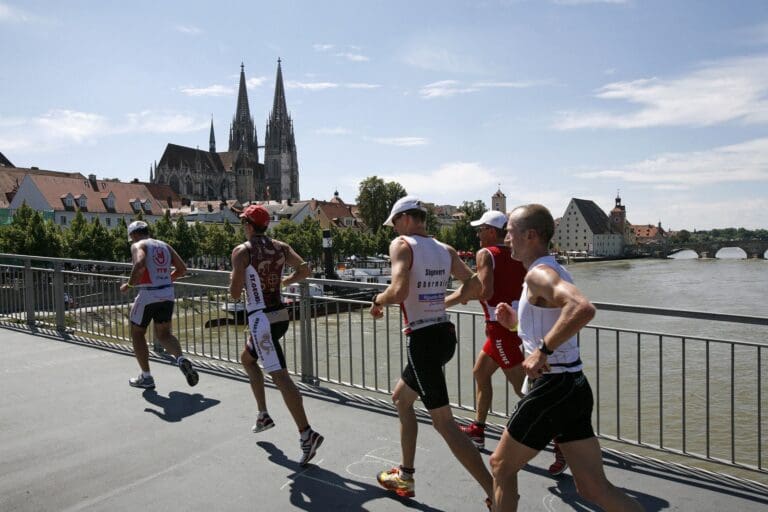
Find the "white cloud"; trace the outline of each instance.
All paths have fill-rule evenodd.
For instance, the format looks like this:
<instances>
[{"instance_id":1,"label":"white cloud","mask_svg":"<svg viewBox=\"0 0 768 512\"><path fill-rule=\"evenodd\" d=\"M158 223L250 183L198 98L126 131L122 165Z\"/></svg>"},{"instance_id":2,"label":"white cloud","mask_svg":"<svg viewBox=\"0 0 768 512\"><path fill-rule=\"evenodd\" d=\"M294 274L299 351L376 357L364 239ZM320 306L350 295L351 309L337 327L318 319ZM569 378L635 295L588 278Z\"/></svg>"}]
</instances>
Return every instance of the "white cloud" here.
<instances>
[{"instance_id":1,"label":"white cloud","mask_svg":"<svg viewBox=\"0 0 768 512\"><path fill-rule=\"evenodd\" d=\"M476 92L479 88L467 87L462 87L458 81L454 80L444 80L425 85L420 89L419 93L422 97L430 99L435 98L450 97L461 94Z\"/></svg>"},{"instance_id":2,"label":"white cloud","mask_svg":"<svg viewBox=\"0 0 768 512\"><path fill-rule=\"evenodd\" d=\"M623 129L662 126L707 126L733 121L756 123L768 123L768 56L757 56L729 59L707 63L686 75L670 79L648 78L625 82L609 83L597 91L596 98L608 100L622 100L631 104L639 105L639 109L627 113L619 114L604 112L564 112L555 123L556 129L565 130L587 128L618 128Z\"/></svg>"},{"instance_id":3,"label":"white cloud","mask_svg":"<svg viewBox=\"0 0 768 512\"><path fill-rule=\"evenodd\" d=\"M197 97L198 96L230 96L235 94L235 88L231 86L228 86L217 84L209 86L197 88L191 87L181 89L181 92L189 96Z\"/></svg>"},{"instance_id":4,"label":"white cloud","mask_svg":"<svg viewBox=\"0 0 768 512\"><path fill-rule=\"evenodd\" d=\"M322 90L335 88L339 87L339 84L330 82L309 82L289 81L285 81L285 87L291 89L301 89L313 91L318 90Z\"/></svg>"},{"instance_id":5,"label":"white cloud","mask_svg":"<svg viewBox=\"0 0 768 512\"><path fill-rule=\"evenodd\" d=\"M391 145L403 147L409 147L426 145L430 142L428 139L421 137L396 137L386 138L364 137L365 140L369 140L384 145Z\"/></svg>"},{"instance_id":6,"label":"white cloud","mask_svg":"<svg viewBox=\"0 0 768 512\"><path fill-rule=\"evenodd\" d=\"M366 62L370 60L367 56L358 53L344 52L340 52L335 54L336 57L341 57L353 62Z\"/></svg>"},{"instance_id":7,"label":"white cloud","mask_svg":"<svg viewBox=\"0 0 768 512\"><path fill-rule=\"evenodd\" d=\"M372 89L379 88L382 86L378 84L360 83L347 83L343 86L350 89Z\"/></svg>"},{"instance_id":8,"label":"white cloud","mask_svg":"<svg viewBox=\"0 0 768 512\"><path fill-rule=\"evenodd\" d=\"M426 43L421 43L406 49L406 53L402 59L406 64L418 68L432 71L456 73L477 73L484 72L479 59L466 55L459 51L449 49L456 43L450 42L447 39L442 41L433 41Z\"/></svg>"},{"instance_id":9,"label":"white cloud","mask_svg":"<svg viewBox=\"0 0 768 512\"><path fill-rule=\"evenodd\" d=\"M320 52L324 52L330 50L334 48L334 44L323 44L319 43L317 44L313 44L313 49L316 51Z\"/></svg>"},{"instance_id":10,"label":"white cloud","mask_svg":"<svg viewBox=\"0 0 768 512\"><path fill-rule=\"evenodd\" d=\"M315 130L315 133L321 135L346 135L352 133L348 129L341 127L324 127Z\"/></svg>"},{"instance_id":11,"label":"white cloud","mask_svg":"<svg viewBox=\"0 0 768 512\"><path fill-rule=\"evenodd\" d=\"M762 138L703 151L683 153L667 153L648 159L619 167L620 168L577 173L582 178L622 180L650 185L659 190L680 189L724 183L743 182L768 182L768 138Z\"/></svg>"},{"instance_id":12,"label":"white cloud","mask_svg":"<svg viewBox=\"0 0 768 512\"><path fill-rule=\"evenodd\" d=\"M498 182L498 174L476 162L453 162L443 164L439 168L417 172L396 172L388 175L384 172L377 173L386 181L395 181L399 183L411 194L420 196L423 200L440 204L460 204L465 200L475 200L471 198L481 198L487 203L489 199L488 190L497 186Z\"/></svg>"},{"instance_id":13,"label":"white cloud","mask_svg":"<svg viewBox=\"0 0 768 512\"><path fill-rule=\"evenodd\" d=\"M253 89L261 86L267 82L268 78L263 76L261 77L254 77L246 79L246 88Z\"/></svg>"},{"instance_id":14,"label":"white cloud","mask_svg":"<svg viewBox=\"0 0 768 512\"><path fill-rule=\"evenodd\" d=\"M35 23L45 21L41 17L5 3L0 3L0 23L6 22L9 23Z\"/></svg>"},{"instance_id":15,"label":"white cloud","mask_svg":"<svg viewBox=\"0 0 768 512\"><path fill-rule=\"evenodd\" d=\"M0 147L10 151L46 151L74 145L94 143L97 139L109 136L138 133L182 133L204 129L209 121L186 114L170 112L159 112L147 111L126 114L124 119L114 121L100 114L63 109L55 109L35 118L20 118L4 121L0 126Z\"/></svg>"},{"instance_id":16,"label":"white cloud","mask_svg":"<svg viewBox=\"0 0 768 512\"><path fill-rule=\"evenodd\" d=\"M173 28L178 32L189 35L197 35L202 34L203 31L199 28L193 25L177 25Z\"/></svg>"}]
</instances>

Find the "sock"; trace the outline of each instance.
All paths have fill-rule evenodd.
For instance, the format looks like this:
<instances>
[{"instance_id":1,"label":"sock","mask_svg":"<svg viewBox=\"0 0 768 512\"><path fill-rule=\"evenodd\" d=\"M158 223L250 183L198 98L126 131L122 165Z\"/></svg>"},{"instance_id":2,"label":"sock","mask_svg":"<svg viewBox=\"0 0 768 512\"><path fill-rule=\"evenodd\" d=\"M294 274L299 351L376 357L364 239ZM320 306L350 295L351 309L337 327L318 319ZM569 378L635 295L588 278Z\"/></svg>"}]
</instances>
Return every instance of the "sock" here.
<instances>
[{"instance_id":1,"label":"sock","mask_svg":"<svg viewBox=\"0 0 768 512\"><path fill-rule=\"evenodd\" d=\"M305 428L306 429L300 431L300 436L302 440L304 440L308 439L312 431L309 425Z\"/></svg>"},{"instance_id":2,"label":"sock","mask_svg":"<svg viewBox=\"0 0 768 512\"><path fill-rule=\"evenodd\" d=\"M183 355L181 356L179 356L176 360L177 365L180 365L182 361L186 359L187 358Z\"/></svg>"},{"instance_id":3,"label":"sock","mask_svg":"<svg viewBox=\"0 0 768 512\"><path fill-rule=\"evenodd\" d=\"M258 411L258 419L260 420L268 416L270 416L269 415L267 411L268 410Z\"/></svg>"},{"instance_id":4,"label":"sock","mask_svg":"<svg viewBox=\"0 0 768 512\"><path fill-rule=\"evenodd\" d=\"M152 377L151 372L149 371L142 371L142 377L147 378Z\"/></svg>"},{"instance_id":5,"label":"sock","mask_svg":"<svg viewBox=\"0 0 768 512\"><path fill-rule=\"evenodd\" d=\"M415 472L415 468L408 468L401 465L399 467L399 475L401 479L405 480L409 480L413 479L413 475Z\"/></svg>"}]
</instances>

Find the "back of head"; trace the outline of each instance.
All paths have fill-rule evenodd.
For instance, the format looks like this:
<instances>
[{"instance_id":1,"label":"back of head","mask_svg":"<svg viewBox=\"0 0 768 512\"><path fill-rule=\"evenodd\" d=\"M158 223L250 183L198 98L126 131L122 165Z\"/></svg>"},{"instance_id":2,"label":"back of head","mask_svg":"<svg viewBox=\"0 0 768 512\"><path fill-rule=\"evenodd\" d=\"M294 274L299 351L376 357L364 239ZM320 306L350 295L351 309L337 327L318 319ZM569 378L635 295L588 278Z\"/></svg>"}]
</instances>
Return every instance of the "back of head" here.
<instances>
[{"instance_id":1,"label":"back of head","mask_svg":"<svg viewBox=\"0 0 768 512\"><path fill-rule=\"evenodd\" d=\"M141 236L149 236L149 228L147 223L143 221L137 220L128 225L127 230L128 238L130 242L131 236L134 233Z\"/></svg>"},{"instance_id":2,"label":"back of head","mask_svg":"<svg viewBox=\"0 0 768 512\"><path fill-rule=\"evenodd\" d=\"M554 220L551 214L547 208L540 204L528 204L516 208L512 211L520 225L520 229L525 230L534 230L546 247L552 238L555 231Z\"/></svg>"}]
</instances>

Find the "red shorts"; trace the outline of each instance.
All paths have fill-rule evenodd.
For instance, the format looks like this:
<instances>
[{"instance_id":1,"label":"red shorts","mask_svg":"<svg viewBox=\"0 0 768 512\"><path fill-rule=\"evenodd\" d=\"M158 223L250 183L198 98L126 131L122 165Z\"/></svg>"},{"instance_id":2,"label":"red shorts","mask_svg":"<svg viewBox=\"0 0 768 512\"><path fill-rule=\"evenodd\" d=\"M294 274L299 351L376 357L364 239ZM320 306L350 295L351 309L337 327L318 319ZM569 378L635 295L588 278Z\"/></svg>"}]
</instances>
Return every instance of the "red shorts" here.
<instances>
[{"instance_id":1,"label":"red shorts","mask_svg":"<svg viewBox=\"0 0 768 512\"><path fill-rule=\"evenodd\" d=\"M504 369L513 367L521 363L524 359L523 353L520 347L522 342L517 333L509 330L497 322L486 322L486 332L487 340L482 350L496 362L499 367Z\"/></svg>"}]
</instances>

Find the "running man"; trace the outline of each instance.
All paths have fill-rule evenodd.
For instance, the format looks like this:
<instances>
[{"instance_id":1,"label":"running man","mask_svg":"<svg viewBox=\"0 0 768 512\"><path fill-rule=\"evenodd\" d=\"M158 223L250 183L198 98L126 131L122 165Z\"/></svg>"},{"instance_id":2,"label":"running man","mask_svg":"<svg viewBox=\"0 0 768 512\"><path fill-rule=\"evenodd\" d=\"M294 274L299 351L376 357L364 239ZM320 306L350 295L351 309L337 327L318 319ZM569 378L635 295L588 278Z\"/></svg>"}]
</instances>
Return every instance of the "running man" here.
<instances>
[{"instance_id":1,"label":"running man","mask_svg":"<svg viewBox=\"0 0 768 512\"><path fill-rule=\"evenodd\" d=\"M548 247L554 231L554 220L545 206L530 204L516 208L510 214L505 242L510 246L512 257L521 262L527 269L517 315L510 305L502 303L497 306L497 320L509 329L516 324L527 356L523 363L523 370L531 383L531 389L516 406L498 445L491 457L496 504L499 511L516 511L519 499L517 473L554 438L570 465L579 495L608 511L641 511L642 507L607 480L603 467L601 450L591 425L593 402L592 391L583 372L576 335L594 316L595 308L574 285L570 274L549 255Z\"/></svg>"},{"instance_id":2,"label":"running man","mask_svg":"<svg viewBox=\"0 0 768 512\"><path fill-rule=\"evenodd\" d=\"M456 344L455 328L446 315L444 299L451 275L463 281L469 280L473 273L461 260L453 248L429 236L426 230L426 209L417 197L407 196L397 201L384 225L393 227L400 236L393 240L389 249L392 265L392 282L384 291L373 298L370 314L377 319L382 317L386 304L400 304L404 318L408 361L391 397L399 415L402 459L400 466L377 474L377 481L385 488L402 496L415 497L414 467L418 426L414 406L415 399L420 398L431 416L434 427L445 440L454 455L480 484L489 497L486 502L490 509L493 489L492 477L469 438L458 429L451 411L443 367L454 355Z\"/></svg>"},{"instance_id":3,"label":"running man","mask_svg":"<svg viewBox=\"0 0 768 512\"><path fill-rule=\"evenodd\" d=\"M500 367L518 396L523 397L522 388L524 374L521 366L523 355L520 347L521 341L516 332L500 325L496 320L495 310L497 304L502 302L510 304L516 309L526 271L520 262L512 259L509 249L504 245L507 218L504 213L497 211L487 211L477 220L469 223L476 228L481 248L476 255L477 271L480 287L476 293L468 293L469 286L463 286L446 298L446 308L459 303L465 303L471 299L479 299L485 318L487 339L477 357L473 372L476 383L476 417L472 425L459 427L472 441L479 450L485 448L485 424L493 397L492 376Z\"/></svg>"},{"instance_id":4,"label":"running man","mask_svg":"<svg viewBox=\"0 0 768 512\"><path fill-rule=\"evenodd\" d=\"M231 256L232 267L230 293L234 299L240 299L244 286L246 290L246 309L250 335L240 358L247 373L259 412L252 432L257 433L276 426L268 413L264 385L264 375L258 363L259 359L279 391L299 431L301 451L300 466L306 465L315 455L324 438L310 427L299 391L289 376L282 348L279 340L286 333L289 323L288 311L281 299L281 287L305 279L310 273L307 263L286 243L269 238L265 233L269 225L270 215L264 207L259 205L249 205L240 216L248 240L234 249ZM282 278L283 267L287 264L295 269L291 275Z\"/></svg>"},{"instance_id":5,"label":"running man","mask_svg":"<svg viewBox=\"0 0 768 512\"><path fill-rule=\"evenodd\" d=\"M127 227L128 237L132 243L131 248L133 267L127 282L121 285L120 291L124 293L135 286L138 291L130 313L131 333L134 352L142 373L136 378L129 379L129 386L148 389L155 389L155 383L149 367L149 352L146 340L146 331L149 324L153 320L155 337L174 358L190 386L195 386L199 380L199 375L193 367L192 362L183 355L179 341L172 333L172 320L175 296L173 282L186 274L186 265L173 248L165 242L150 238L148 224L143 221L134 221Z\"/></svg>"}]
</instances>

